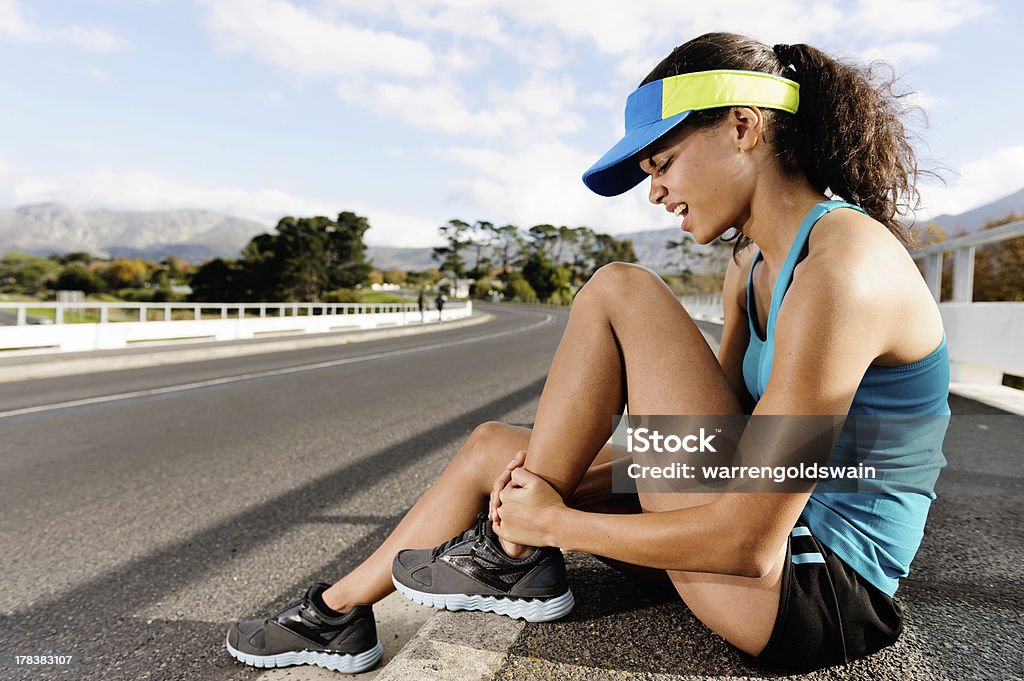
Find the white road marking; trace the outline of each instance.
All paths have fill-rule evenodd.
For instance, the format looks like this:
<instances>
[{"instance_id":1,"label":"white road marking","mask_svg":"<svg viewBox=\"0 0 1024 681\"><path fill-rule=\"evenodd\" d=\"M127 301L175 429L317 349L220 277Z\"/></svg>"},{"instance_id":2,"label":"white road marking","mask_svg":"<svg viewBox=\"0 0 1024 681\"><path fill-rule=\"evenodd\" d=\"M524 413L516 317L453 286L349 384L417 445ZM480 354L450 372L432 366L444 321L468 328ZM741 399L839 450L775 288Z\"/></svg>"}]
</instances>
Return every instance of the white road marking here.
<instances>
[{"instance_id":1,"label":"white road marking","mask_svg":"<svg viewBox=\"0 0 1024 681\"><path fill-rule=\"evenodd\" d=\"M0 419L50 411L181 392L261 378L285 375L346 365L417 354L434 350L487 340L528 331L548 325L555 317L547 312L543 320L509 330L459 340L436 343L409 349L377 353L355 357L258 372L254 372L152 389L140 390L35 406L0 412Z\"/></svg>"}]
</instances>

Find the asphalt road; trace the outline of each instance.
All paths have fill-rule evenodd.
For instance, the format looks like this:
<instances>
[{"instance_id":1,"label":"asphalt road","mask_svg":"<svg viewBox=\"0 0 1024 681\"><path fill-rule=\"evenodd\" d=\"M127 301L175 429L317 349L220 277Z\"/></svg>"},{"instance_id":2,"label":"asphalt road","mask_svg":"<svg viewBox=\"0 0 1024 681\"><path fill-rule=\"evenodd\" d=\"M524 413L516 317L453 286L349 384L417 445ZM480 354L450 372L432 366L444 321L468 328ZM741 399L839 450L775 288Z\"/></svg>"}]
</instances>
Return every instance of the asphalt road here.
<instances>
[{"instance_id":1,"label":"asphalt road","mask_svg":"<svg viewBox=\"0 0 1024 681\"><path fill-rule=\"evenodd\" d=\"M490 419L529 425L567 315L563 309L481 306L498 315L492 323L426 335L317 349L0 385L0 576L0 664L0 679L250 679L257 673L234 662L221 648L227 623L285 605L313 581L336 578L370 552L443 467L475 425ZM11 667L9 655L72 654L72 666Z\"/></svg>"}]
</instances>

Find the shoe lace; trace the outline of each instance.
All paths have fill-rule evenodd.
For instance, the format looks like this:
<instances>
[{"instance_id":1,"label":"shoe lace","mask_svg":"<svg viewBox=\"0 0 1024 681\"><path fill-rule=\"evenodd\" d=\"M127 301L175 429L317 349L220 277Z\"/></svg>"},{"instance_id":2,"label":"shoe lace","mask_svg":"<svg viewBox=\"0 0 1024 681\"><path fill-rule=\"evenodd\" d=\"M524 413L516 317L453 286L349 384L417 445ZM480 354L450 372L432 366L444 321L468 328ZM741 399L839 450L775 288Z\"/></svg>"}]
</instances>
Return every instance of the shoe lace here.
<instances>
[{"instance_id":1,"label":"shoe lace","mask_svg":"<svg viewBox=\"0 0 1024 681\"><path fill-rule=\"evenodd\" d=\"M485 523L490 522L486 512L481 512L475 520L473 526L453 537L447 541L433 549L431 555L432 559L436 559L438 555L448 550L457 544L467 540L476 538L482 536L485 531Z\"/></svg>"}]
</instances>

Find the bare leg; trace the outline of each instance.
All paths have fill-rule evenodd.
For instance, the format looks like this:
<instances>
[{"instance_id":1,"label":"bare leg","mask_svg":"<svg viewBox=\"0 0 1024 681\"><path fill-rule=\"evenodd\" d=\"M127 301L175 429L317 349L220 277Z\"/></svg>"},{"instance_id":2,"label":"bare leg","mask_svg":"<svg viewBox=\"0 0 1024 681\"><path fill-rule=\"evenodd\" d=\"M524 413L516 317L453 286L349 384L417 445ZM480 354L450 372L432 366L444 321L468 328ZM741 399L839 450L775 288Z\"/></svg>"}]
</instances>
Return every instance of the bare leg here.
<instances>
[{"instance_id":1,"label":"bare leg","mask_svg":"<svg viewBox=\"0 0 1024 681\"><path fill-rule=\"evenodd\" d=\"M479 440L504 437L508 427L495 424L478 428L439 480L412 509L395 531L370 558L324 594L328 604L340 610L354 603L373 603L391 591L390 563L397 550L434 546L468 526L475 514L484 508L491 483L515 452L528 442L527 468L550 482L569 502L582 483L594 478L595 459L612 431L612 416L621 413L626 401L633 414L742 414L740 405L714 356L693 321L660 279L646 268L618 263L602 268L578 294L542 394L534 431L501 440L505 446L481 449ZM762 579L696 573L668 572L677 590L696 615L720 635L747 652L756 654L766 643L777 613L782 560ZM657 511L711 502L713 495L659 495L657 499L641 499L645 511ZM614 506L616 499L605 489L606 500Z\"/></svg>"},{"instance_id":2,"label":"bare leg","mask_svg":"<svg viewBox=\"0 0 1024 681\"><path fill-rule=\"evenodd\" d=\"M530 439L530 429L490 421L477 427L440 477L417 502L379 548L355 569L324 592L324 601L335 610L344 611L354 605L375 603L394 590L391 575L392 560L400 550L433 547L469 527L477 514L486 508L488 495L494 480L518 451L526 449ZM626 495L609 498L611 447L605 447L593 465L594 473L579 486L578 495L572 502L573 506L606 512L640 512L637 498Z\"/></svg>"},{"instance_id":3,"label":"bare leg","mask_svg":"<svg viewBox=\"0 0 1024 681\"><path fill-rule=\"evenodd\" d=\"M617 262L601 269L576 296L568 325L555 356L540 403L524 466L553 485L566 498L573 493L602 443L611 435L613 418L627 402L631 414L685 414L738 415L744 413L721 368L698 328L665 284L648 269ZM770 636L777 613L785 547L781 545L775 566L764 578L754 579L734 576L672 571L668 574L678 592L697 617L736 646L751 654L759 653ZM644 511L661 511L710 503L715 497L711 494L652 494L640 496Z\"/></svg>"}]
</instances>

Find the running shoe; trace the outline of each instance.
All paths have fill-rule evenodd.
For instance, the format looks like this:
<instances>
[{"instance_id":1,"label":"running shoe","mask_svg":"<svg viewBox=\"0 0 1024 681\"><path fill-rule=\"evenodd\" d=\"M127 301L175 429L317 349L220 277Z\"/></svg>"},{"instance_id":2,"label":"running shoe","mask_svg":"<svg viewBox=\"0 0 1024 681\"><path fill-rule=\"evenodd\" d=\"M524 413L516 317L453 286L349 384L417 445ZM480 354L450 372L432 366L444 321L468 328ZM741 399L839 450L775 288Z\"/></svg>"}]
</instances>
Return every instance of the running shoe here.
<instances>
[{"instance_id":1,"label":"running shoe","mask_svg":"<svg viewBox=\"0 0 1024 681\"><path fill-rule=\"evenodd\" d=\"M229 653L239 661L255 667L282 667L296 665L314 665L346 673L357 673L373 668L382 656L382 648L378 640L372 607L364 605L354 607L346 613L340 614L329 611L321 596L330 585L326 583L319 583L309 588L303 599L268 618L244 621L232 625L227 632L226 646Z\"/></svg>"},{"instance_id":2,"label":"running shoe","mask_svg":"<svg viewBox=\"0 0 1024 681\"><path fill-rule=\"evenodd\" d=\"M555 620L567 614L574 608L574 598L567 584L565 564L561 551L552 547L538 548L525 558L512 560L501 548L485 511L479 515L473 527L433 549L405 550L398 553L393 561L392 578L398 591L417 603L443 609L488 611L533 622Z\"/></svg>"}]
</instances>

